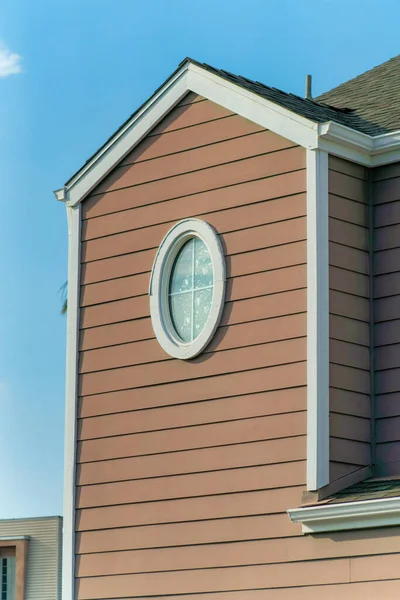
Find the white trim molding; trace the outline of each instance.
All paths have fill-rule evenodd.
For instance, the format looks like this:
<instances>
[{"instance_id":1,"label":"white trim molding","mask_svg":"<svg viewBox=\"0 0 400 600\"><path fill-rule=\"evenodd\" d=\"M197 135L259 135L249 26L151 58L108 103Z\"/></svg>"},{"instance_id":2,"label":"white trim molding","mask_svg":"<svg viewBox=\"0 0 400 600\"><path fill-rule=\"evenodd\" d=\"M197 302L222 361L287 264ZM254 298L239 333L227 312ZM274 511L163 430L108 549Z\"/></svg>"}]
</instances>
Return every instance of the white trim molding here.
<instances>
[{"instance_id":1,"label":"white trim molding","mask_svg":"<svg viewBox=\"0 0 400 600\"><path fill-rule=\"evenodd\" d=\"M318 506L301 507L287 511L292 522L302 524L302 529L303 533L312 533L382 527L400 525L400 497L396 497L334 504L322 504Z\"/></svg>"},{"instance_id":2,"label":"white trim molding","mask_svg":"<svg viewBox=\"0 0 400 600\"><path fill-rule=\"evenodd\" d=\"M328 154L320 150L307 150L306 162L307 166L307 486L308 490L317 490L329 483L329 259L328 202Z\"/></svg>"},{"instance_id":3,"label":"white trim molding","mask_svg":"<svg viewBox=\"0 0 400 600\"><path fill-rule=\"evenodd\" d=\"M78 361L79 339L79 310L80 276L80 257L81 205L74 207L67 206L68 230L68 294L67 327L66 374L65 436L64 449L64 503L63 526L62 577L62 600L74 600L75 596L74 586L75 556L75 492L77 413L78 389Z\"/></svg>"},{"instance_id":4,"label":"white trim molding","mask_svg":"<svg viewBox=\"0 0 400 600\"><path fill-rule=\"evenodd\" d=\"M340 124L331 121L319 125L318 136L318 148L340 157L350 160L368 167L374 167L379 166L400 160L400 131L396 131L375 136L371 136L360 132Z\"/></svg>"},{"instance_id":5,"label":"white trim molding","mask_svg":"<svg viewBox=\"0 0 400 600\"><path fill-rule=\"evenodd\" d=\"M154 261L150 283L150 310L153 329L159 343L168 354L178 359L190 359L201 353L211 340L220 322L224 306L226 274L225 259L222 246L217 234L209 224L199 219L184 219L173 226L162 240ZM203 241L211 257L213 273L213 291L211 305L208 317L203 330L190 342L185 342L180 339L175 330L170 312L168 298L169 283L175 259L185 243L195 237Z\"/></svg>"},{"instance_id":6,"label":"white trim molding","mask_svg":"<svg viewBox=\"0 0 400 600\"><path fill-rule=\"evenodd\" d=\"M146 135L151 129L155 127L188 92L194 92L294 142L306 148L316 148L318 141L318 125L312 121L303 117L237 85L213 74L188 60L179 69L119 131L99 150L65 186L54 192L56 199L73 206L82 201L101 179L105 177Z\"/></svg>"},{"instance_id":7,"label":"white trim molding","mask_svg":"<svg viewBox=\"0 0 400 600\"><path fill-rule=\"evenodd\" d=\"M73 206L82 201L87 194L150 132L188 92L194 92L307 149L320 149L346 159L368 166L376 166L400 160L400 131L376 136L370 136L334 122L317 123L215 74L188 59L182 65L160 88L107 142L74 176L65 186L54 192L57 199Z\"/></svg>"}]
</instances>

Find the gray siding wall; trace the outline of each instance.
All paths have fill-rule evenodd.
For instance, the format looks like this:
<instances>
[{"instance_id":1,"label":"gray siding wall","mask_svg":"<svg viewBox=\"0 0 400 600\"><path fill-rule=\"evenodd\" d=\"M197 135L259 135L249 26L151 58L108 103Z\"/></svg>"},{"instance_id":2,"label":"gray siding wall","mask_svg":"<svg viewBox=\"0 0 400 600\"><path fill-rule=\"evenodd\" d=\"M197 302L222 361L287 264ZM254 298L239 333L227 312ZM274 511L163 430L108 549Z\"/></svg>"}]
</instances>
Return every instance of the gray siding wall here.
<instances>
[{"instance_id":1,"label":"gray siding wall","mask_svg":"<svg viewBox=\"0 0 400 600\"><path fill-rule=\"evenodd\" d=\"M375 348L375 379L376 447L377 475L384 476L398 475L400 471L400 162L390 165L374 169L372 176L374 211L374 292Z\"/></svg>"},{"instance_id":2,"label":"gray siding wall","mask_svg":"<svg viewBox=\"0 0 400 600\"><path fill-rule=\"evenodd\" d=\"M329 269L330 291L330 480L334 481L363 469L370 464L371 451L370 444L370 349L369 252L369 220L367 172L365 168L330 155L329 162Z\"/></svg>"}]
</instances>

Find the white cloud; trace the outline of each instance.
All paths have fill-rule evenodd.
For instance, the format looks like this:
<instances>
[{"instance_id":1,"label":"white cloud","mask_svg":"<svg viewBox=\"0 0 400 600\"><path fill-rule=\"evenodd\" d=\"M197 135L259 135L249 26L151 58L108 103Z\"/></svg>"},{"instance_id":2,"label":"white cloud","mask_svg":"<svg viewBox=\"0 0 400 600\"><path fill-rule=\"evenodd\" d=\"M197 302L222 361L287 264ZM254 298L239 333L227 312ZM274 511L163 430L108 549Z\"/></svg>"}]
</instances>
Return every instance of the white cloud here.
<instances>
[{"instance_id":1,"label":"white cloud","mask_svg":"<svg viewBox=\"0 0 400 600\"><path fill-rule=\"evenodd\" d=\"M4 43L0 42L0 77L6 77L11 75L20 73L22 71L21 60L22 62L22 57L16 53L12 52L8 49Z\"/></svg>"}]
</instances>

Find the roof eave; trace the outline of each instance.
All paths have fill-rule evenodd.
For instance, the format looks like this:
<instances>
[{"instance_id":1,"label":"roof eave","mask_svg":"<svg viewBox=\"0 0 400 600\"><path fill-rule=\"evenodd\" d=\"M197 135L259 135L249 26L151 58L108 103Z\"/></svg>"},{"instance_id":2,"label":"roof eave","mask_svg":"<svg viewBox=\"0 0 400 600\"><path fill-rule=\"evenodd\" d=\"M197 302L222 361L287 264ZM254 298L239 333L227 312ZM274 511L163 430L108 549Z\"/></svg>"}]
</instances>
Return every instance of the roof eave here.
<instances>
[{"instance_id":1,"label":"roof eave","mask_svg":"<svg viewBox=\"0 0 400 600\"><path fill-rule=\"evenodd\" d=\"M316 148L318 124L301 116L235 84L213 74L187 59L175 73L159 89L106 143L65 185L62 189L55 192L56 198L72 206L82 201L101 179L103 178L145 137L188 92L193 92L206 98L306 148Z\"/></svg>"},{"instance_id":2,"label":"roof eave","mask_svg":"<svg viewBox=\"0 0 400 600\"><path fill-rule=\"evenodd\" d=\"M66 202L68 206L74 206L83 200L98 183L149 133L188 92L193 92L208 99L249 120L307 149L321 149L340 157L371 167L400 160L400 131L373 137L332 121L324 123L317 123L209 71L190 59L185 59L178 68L150 98L109 139L62 188L54 192L57 200Z\"/></svg>"},{"instance_id":3,"label":"roof eave","mask_svg":"<svg viewBox=\"0 0 400 600\"><path fill-rule=\"evenodd\" d=\"M294 523L301 523L303 533L318 533L330 531L350 530L380 527L387 526L400 525L400 497L376 499L352 502L346 502L334 504L325 504L295 508L287 511L291 521Z\"/></svg>"},{"instance_id":4,"label":"roof eave","mask_svg":"<svg viewBox=\"0 0 400 600\"><path fill-rule=\"evenodd\" d=\"M394 131L389 133L376 136L371 136L334 122L330 121L319 126L319 137L318 148L325 150L331 153L354 161L369 167L374 167L395 162L400 160L400 131Z\"/></svg>"}]
</instances>

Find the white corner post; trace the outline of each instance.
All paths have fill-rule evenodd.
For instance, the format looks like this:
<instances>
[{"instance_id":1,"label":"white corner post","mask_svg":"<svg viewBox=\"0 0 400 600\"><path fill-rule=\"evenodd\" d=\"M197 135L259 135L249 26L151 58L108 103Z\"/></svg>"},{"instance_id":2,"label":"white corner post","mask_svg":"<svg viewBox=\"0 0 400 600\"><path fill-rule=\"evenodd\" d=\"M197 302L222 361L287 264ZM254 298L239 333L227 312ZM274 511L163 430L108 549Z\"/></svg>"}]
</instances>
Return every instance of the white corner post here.
<instances>
[{"instance_id":1,"label":"white corner post","mask_svg":"<svg viewBox=\"0 0 400 600\"><path fill-rule=\"evenodd\" d=\"M78 387L78 355L79 333L79 299L80 277L80 254L81 204L74 207L67 205L68 231L68 298L67 323L66 374L66 399L65 422L64 463L64 500L63 533L62 582L62 600L74 600L75 596L74 584L75 550L75 477L77 413Z\"/></svg>"},{"instance_id":2,"label":"white corner post","mask_svg":"<svg viewBox=\"0 0 400 600\"><path fill-rule=\"evenodd\" d=\"M307 150L307 164L307 490L317 490L329 483L329 269L328 188L328 153L321 150Z\"/></svg>"}]
</instances>

